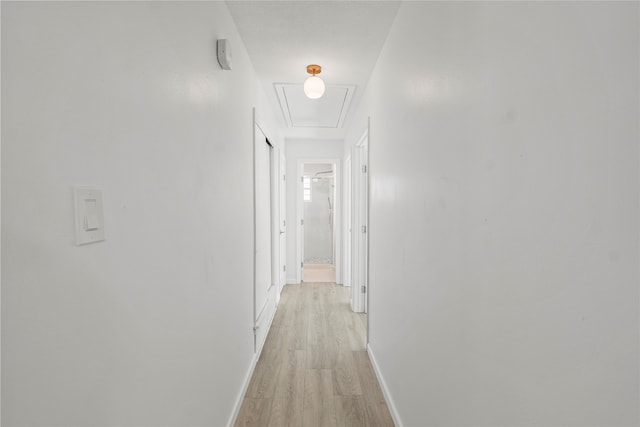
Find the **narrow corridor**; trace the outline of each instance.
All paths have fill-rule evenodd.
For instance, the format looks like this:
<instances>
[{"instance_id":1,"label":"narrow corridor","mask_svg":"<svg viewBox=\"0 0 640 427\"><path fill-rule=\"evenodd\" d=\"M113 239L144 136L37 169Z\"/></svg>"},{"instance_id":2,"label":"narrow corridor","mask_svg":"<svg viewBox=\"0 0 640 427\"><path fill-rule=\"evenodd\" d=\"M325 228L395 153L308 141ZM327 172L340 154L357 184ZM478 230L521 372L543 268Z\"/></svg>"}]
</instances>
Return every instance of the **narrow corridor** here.
<instances>
[{"instance_id":1,"label":"narrow corridor","mask_svg":"<svg viewBox=\"0 0 640 427\"><path fill-rule=\"evenodd\" d=\"M273 323L243 402L237 421L235 426L390 426L394 425L366 351L364 315L352 313L349 303L349 288L327 283L304 283L285 287Z\"/></svg>"}]
</instances>

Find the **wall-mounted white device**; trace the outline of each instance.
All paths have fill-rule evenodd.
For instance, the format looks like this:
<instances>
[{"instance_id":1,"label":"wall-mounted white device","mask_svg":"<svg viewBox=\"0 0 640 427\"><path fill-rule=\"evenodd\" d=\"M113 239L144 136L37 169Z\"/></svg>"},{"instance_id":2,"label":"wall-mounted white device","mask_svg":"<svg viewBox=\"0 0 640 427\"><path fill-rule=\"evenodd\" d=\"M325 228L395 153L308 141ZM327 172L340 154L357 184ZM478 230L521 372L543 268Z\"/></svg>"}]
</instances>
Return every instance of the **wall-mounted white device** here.
<instances>
[{"instance_id":1,"label":"wall-mounted white device","mask_svg":"<svg viewBox=\"0 0 640 427\"><path fill-rule=\"evenodd\" d=\"M75 220L76 224L75 229L76 245L81 245L105 240L104 233L104 225L102 195L101 190L95 188L83 187L74 187L75 211Z\"/></svg>"},{"instance_id":2,"label":"wall-mounted white device","mask_svg":"<svg viewBox=\"0 0 640 427\"><path fill-rule=\"evenodd\" d=\"M231 70L231 62L232 56L231 51L230 44L228 39L217 39L217 58L220 65L222 69L227 70Z\"/></svg>"}]
</instances>

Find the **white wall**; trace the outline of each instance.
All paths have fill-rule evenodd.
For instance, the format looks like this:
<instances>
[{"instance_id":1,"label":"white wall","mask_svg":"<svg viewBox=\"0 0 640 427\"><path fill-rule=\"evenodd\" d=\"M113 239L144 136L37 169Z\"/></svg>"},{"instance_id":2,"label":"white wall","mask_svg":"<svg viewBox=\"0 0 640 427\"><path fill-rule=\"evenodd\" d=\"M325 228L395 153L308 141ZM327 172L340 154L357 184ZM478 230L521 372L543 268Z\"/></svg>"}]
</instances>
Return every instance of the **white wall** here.
<instances>
[{"instance_id":1,"label":"white wall","mask_svg":"<svg viewBox=\"0 0 640 427\"><path fill-rule=\"evenodd\" d=\"M371 115L370 153L371 191L370 230L370 344L403 426L594 426L638 426L639 332L639 195L638 172L639 62L638 3L581 2L485 3L404 2L401 7L362 102L349 143L354 143Z\"/></svg>"},{"instance_id":2,"label":"white wall","mask_svg":"<svg viewBox=\"0 0 640 427\"><path fill-rule=\"evenodd\" d=\"M344 145L344 140L286 140L287 171L287 231L287 284L297 283L296 271L300 261L297 257L298 236L297 217L298 189L298 185L300 178L297 168L299 159L339 159L343 157ZM342 206L336 206L336 230L340 230L339 222L341 218ZM336 244L336 258L342 255L337 251L341 248L342 240L339 232ZM337 165L337 179L342 180L342 165ZM343 182L338 182L336 200L341 200L341 192L339 187ZM336 272L336 279L340 284L341 280L339 268Z\"/></svg>"},{"instance_id":3,"label":"white wall","mask_svg":"<svg viewBox=\"0 0 640 427\"><path fill-rule=\"evenodd\" d=\"M226 425L253 359L252 309L252 166L252 108L258 101L254 72L224 2L76 2L44 3L2 2L2 22L2 388L3 426L75 425L80 426L165 426ZM72 186L95 185L104 191L106 242L75 247ZM215 39L229 38L233 49L233 71L222 71L215 60Z\"/></svg>"}]
</instances>

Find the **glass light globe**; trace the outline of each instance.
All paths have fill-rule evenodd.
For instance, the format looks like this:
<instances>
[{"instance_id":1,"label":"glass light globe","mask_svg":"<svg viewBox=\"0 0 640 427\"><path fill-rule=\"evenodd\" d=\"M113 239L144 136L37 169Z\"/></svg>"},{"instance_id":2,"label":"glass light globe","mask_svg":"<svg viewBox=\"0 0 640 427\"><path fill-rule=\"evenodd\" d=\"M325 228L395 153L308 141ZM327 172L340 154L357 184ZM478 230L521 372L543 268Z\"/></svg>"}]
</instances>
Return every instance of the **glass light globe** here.
<instances>
[{"instance_id":1,"label":"glass light globe","mask_svg":"<svg viewBox=\"0 0 640 427\"><path fill-rule=\"evenodd\" d=\"M304 84L304 92L308 98L312 99L316 99L321 97L324 93L325 89L325 85L322 79L316 76L312 76L307 78Z\"/></svg>"}]
</instances>

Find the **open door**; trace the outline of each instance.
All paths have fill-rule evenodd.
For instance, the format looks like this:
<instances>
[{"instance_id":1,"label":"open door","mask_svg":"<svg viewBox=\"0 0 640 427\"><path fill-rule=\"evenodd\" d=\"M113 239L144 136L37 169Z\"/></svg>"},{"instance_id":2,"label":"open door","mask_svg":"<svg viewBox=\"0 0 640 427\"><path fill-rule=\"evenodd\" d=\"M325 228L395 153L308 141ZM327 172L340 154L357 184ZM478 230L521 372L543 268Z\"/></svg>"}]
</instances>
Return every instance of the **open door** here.
<instances>
[{"instance_id":1,"label":"open door","mask_svg":"<svg viewBox=\"0 0 640 427\"><path fill-rule=\"evenodd\" d=\"M368 309L368 247L369 239L368 218L369 214L368 209L369 174L368 165L368 129L353 148L351 157L353 162L352 175L352 230L351 234L352 242L352 308L354 312L366 313Z\"/></svg>"}]
</instances>

